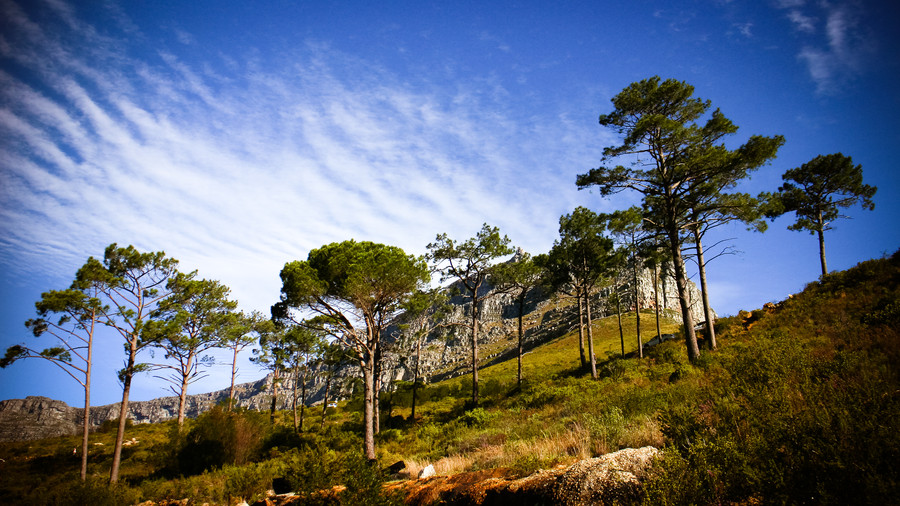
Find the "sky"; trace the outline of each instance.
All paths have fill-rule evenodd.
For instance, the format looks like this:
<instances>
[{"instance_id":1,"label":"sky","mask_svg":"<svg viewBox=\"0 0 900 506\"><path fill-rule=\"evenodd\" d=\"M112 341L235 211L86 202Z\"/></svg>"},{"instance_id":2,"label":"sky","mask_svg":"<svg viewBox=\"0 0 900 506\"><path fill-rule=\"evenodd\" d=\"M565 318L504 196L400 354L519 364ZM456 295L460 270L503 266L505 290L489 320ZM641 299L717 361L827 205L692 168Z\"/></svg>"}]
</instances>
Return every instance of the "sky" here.
<instances>
[{"instance_id":1,"label":"sky","mask_svg":"<svg viewBox=\"0 0 900 506\"><path fill-rule=\"evenodd\" d=\"M34 339L24 325L43 291L68 288L79 266L113 242L178 258L181 270L226 284L242 310L267 312L280 295L280 268L324 244L351 239L391 244L419 256L440 232L464 241L488 222L531 254L547 252L558 235L558 218L580 206L607 213L640 202L627 192L610 198L575 187L576 176L600 165L603 147L617 144L618 137L598 124L598 116L612 111L610 99L631 83L657 75L686 82L740 128L726 143L736 148L752 135L784 135L786 142L775 159L738 187L751 194L778 189L782 173L822 154L841 152L863 167L865 183L878 187L874 212L854 208L825 235L829 269L836 270L894 253L900 246L900 187L895 157L900 138L898 6L882 1L747 0L502 2L152 1L0 0L0 347L23 343L39 349L53 345L50 335ZM709 245L724 240L731 251L708 264L712 306L721 316L756 308L799 291L820 274L816 237L785 229L793 220L787 215L772 222L764 235L731 225L710 233ZM82 406L82 387L50 363L26 359L0 371L0 399L42 395ZM122 399L116 373L126 357L115 335L98 338L92 404L102 406ZM228 387L228 355L221 354L207 376L188 390L197 393ZM146 400L169 394L168 383L144 373L135 379L131 399ZM238 382L265 376L243 353Z\"/></svg>"}]
</instances>

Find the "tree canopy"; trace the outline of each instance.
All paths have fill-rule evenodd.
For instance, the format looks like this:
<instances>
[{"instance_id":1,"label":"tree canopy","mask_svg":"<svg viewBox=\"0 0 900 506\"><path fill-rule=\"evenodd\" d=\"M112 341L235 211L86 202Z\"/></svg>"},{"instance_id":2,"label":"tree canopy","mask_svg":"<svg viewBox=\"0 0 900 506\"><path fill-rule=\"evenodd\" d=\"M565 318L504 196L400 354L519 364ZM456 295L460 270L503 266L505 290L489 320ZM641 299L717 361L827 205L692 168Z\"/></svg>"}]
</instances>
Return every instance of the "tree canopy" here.
<instances>
[{"instance_id":1,"label":"tree canopy","mask_svg":"<svg viewBox=\"0 0 900 506\"><path fill-rule=\"evenodd\" d=\"M627 158L629 165L600 166L578 176L575 184L580 188L596 187L603 196L627 190L636 191L642 195L643 218L666 236L672 258L685 331L688 356L693 361L700 357L687 291L687 278L681 251L682 233L691 226L690 213L691 204L705 195L714 196L731 187L773 156L784 139L780 136L769 137L753 136L736 150L728 150L722 140L738 130L717 108L700 124L710 107L710 101L693 97L694 87L684 82L671 79L663 81L656 76L629 85L612 99L614 110L599 117L599 123L612 129L621 136L621 144L604 148L602 162Z\"/></svg>"},{"instance_id":2,"label":"tree canopy","mask_svg":"<svg viewBox=\"0 0 900 506\"><path fill-rule=\"evenodd\" d=\"M822 275L827 274L827 267L824 243L824 232L832 228L831 224L837 219L848 217L840 214L840 210L860 203L864 209L874 210L874 203L872 199L878 188L863 183L862 165L854 165L851 157L838 153L826 155L820 155L799 167L788 170L781 176L784 182L775 195L770 195L771 207L768 212L769 217L774 218L788 212L794 212L797 220L787 228L797 231L805 230L818 235Z\"/></svg>"},{"instance_id":3,"label":"tree canopy","mask_svg":"<svg viewBox=\"0 0 900 506\"><path fill-rule=\"evenodd\" d=\"M478 340L479 306L485 295L481 293L484 283L492 273L494 266L493 262L498 258L513 253L508 237L500 235L498 228L484 223L480 231L473 237L460 242L452 239L445 233L436 236L435 242L428 244L429 257L440 274L442 281L454 280L462 286L472 301L471 320L470 326L472 349L472 404L478 404L479 398L478 363Z\"/></svg>"},{"instance_id":4,"label":"tree canopy","mask_svg":"<svg viewBox=\"0 0 900 506\"><path fill-rule=\"evenodd\" d=\"M334 243L310 251L307 260L288 262L281 271L282 286L280 302L273 307L273 317L293 319L298 324L301 320L291 316L292 308L311 312L327 332L353 352L362 370L366 392L364 402L365 431L364 448L367 459L375 459L375 413L377 398L377 363L380 358L380 344L385 326L401 308L404 301L422 285L430 280L429 270L424 260L405 253L400 248L376 243L349 241Z\"/></svg>"}]
</instances>

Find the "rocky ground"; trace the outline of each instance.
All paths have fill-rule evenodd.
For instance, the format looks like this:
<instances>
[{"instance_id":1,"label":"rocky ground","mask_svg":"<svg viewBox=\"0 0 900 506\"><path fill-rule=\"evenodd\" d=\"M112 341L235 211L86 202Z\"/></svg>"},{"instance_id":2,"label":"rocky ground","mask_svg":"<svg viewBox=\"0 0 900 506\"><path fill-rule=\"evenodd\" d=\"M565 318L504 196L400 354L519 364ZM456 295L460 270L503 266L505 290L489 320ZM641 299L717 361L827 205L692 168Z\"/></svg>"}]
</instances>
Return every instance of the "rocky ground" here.
<instances>
[{"instance_id":1,"label":"rocky ground","mask_svg":"<svg viewBox=\"0 0 900 506\"><path fill-rule=\"evenodd\" d=\"M641 495L642 483L658 450L650 446L637 449L625 449L596 458L583 460L569 466L561 466L548 470L542 470L524 478L515 476L508 469L491 469L444 476L390 482L385 485L386 490L400 493L409 506L424 506L434 504L453 506L479 506L538 505L550 504L564 506L627 504L638 501ZM273 506L300 505L306 502L306 497L284 494L257 502L252 506ZM322 491L323 496L339 494L341 490Z\"/></svg>"}]
</instances>

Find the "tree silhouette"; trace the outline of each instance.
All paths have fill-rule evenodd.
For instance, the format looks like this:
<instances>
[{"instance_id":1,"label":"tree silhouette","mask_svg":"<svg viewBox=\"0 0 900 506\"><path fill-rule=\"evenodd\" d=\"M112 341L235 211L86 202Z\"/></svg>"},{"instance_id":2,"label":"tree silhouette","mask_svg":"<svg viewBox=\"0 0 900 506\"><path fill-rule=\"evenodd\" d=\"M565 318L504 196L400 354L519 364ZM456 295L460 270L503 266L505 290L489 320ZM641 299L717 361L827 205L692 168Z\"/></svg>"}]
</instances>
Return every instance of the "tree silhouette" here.
<instances>
[{"instance_id":1,"label":"tree silhouette","mask_svg":"<svg viewBox=\"0 0 900 506\"><path fill-rule=\"evenodd\" d=\"M806 230L818 236L820 258L822 275L827 274L824 237L824 231L833 229L831 225L837 218L848 218L840 213L840 209L851 207L859 202L864 209L875 210L872 198L877 191L876 187L863 184L862 165L853 165L852 158L839 153L825 155L820 155L800 167L788 170L782 176L784 183L775 195L771 195L771 207L767 214L771 219L788 212L795 212L796 222L787 228L797 231Z\"/></svg>"}]
</instances>

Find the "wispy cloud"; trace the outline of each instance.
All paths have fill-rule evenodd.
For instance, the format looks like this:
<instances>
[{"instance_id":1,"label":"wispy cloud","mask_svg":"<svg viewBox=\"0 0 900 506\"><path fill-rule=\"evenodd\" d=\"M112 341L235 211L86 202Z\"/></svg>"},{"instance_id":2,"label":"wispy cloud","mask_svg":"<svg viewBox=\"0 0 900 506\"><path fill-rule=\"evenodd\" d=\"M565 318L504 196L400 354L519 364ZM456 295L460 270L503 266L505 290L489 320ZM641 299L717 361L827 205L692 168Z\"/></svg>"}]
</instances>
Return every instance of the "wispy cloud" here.
<instances>
[{"instance_id":1,"label":"wispy cloud","mask_svg":"<svg viewBox=\"0 0 900 506\"><path fill-rule=\"evenodd\" d=\"M805 33L811 34L815 32L815 24L817 20L810 16L804 14L799 10L793 9L788 12L788 18L793 24L796 30Z\"/></svg>"},{"instance_id":2,"label":"wispy cloud","mask_svg":"<svg viewBox=\"0 0 900 506\"><path fill-rule=\"evenodd\" d=\"M503 85L491 77L452 86L405 82L377 66L312 43L283 54L273 65L261 63L250 56L232 55L226 60L198 59L193 52L199 44L166 46L139 60L130 56L128 37L101 36L60 3L54 24L37 23L15 4L6 3L2 14L16 17L16 33L3 36L9 48L2 57L15 60L19 71L0 72L0 163L2 167L0 215L0 263L25 277L37 269L68 277L88 255L99 255L110 242L133 243L144 250L164 250L204 276L223 280L247 308L264 310L277 299L279 270L285 261L304 257L311 248L352 237L394 244L416 254L440 231L463 238L474 233L486 221L500 226L515 242L533 251L549 247L555 233L557 216L592 197L574 190L574 172L587 169L596 158L597 129L556 117L525 117L504 102ZM179 33L174 42L189 40L191 34Z\"/></svg>"},{"instance_id":3,"label":"wispy cloud","mask_svg":"<svg viewBox=\"0 0 900 506\"><path fill-rule=\"evenodd\" d=\"M835 94L865 68L864 60L873 52L873 45L867 32L860 22L861 12L861 5L855 2L834 3L824 2L808 5L801 1L784 0L778 3L778 7L788 9L787 17L796 31L808 37L798 55L798 59L803 62L819 94ZM820 27L820 19L824 19L824 26Z\"/></svg>"}]
</instances>

